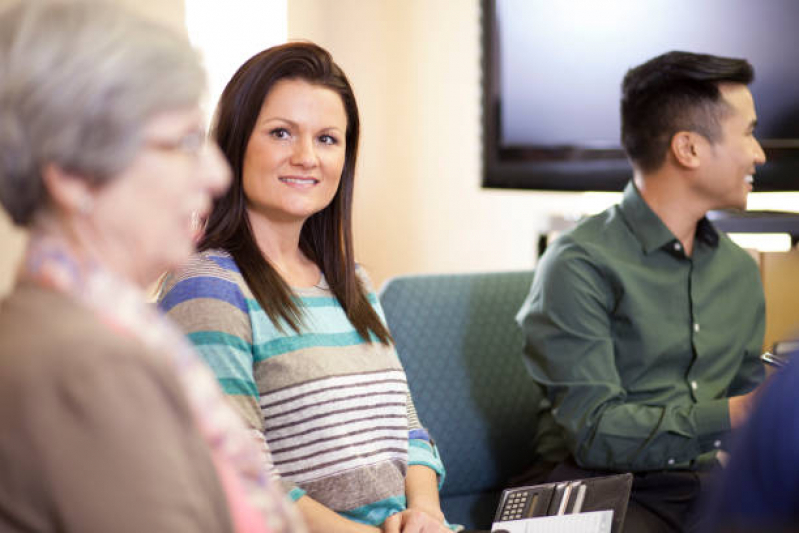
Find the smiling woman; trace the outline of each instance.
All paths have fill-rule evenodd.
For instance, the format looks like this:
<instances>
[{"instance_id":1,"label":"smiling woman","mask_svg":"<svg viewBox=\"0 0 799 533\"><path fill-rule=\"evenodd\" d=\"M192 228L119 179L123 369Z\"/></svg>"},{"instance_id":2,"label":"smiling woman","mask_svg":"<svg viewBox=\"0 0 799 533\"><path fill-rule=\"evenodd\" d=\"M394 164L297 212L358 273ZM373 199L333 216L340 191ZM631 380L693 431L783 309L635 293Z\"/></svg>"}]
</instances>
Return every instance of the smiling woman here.
<instances>
[{"instance_id":1,"label":"smiling woman","mask_svg":"<svg viewBox=\"0 0 799 533\"><path fill-rule=\"evenodd\" d=\"M188 334L249 426L260 436L265 450L271 448L277 473L312 531L427 531L448 531L438 500L437 482L445 473L433 442L420 423L378 301L363 270L356 266L351 235L351 213L359 134L359 113L348 79L326 51L312 43L290 43L263 51L244 63L225 88L217 110L214 135L233 169L233 186L214 205L198 255L166 280L159 304Z\"/></svg>"}]
</instances>

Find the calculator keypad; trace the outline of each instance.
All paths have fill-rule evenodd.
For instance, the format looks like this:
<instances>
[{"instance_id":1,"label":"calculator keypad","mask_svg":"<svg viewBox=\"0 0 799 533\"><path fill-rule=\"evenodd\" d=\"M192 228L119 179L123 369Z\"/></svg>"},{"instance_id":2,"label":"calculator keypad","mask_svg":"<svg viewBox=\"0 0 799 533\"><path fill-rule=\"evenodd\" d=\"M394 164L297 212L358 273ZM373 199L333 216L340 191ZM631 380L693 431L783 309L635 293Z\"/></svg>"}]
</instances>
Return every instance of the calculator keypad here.
<instances>
[{"instance_id":1,"label":"calculator keypad","mask_svg":"<svg viewBox=\"0 0 799 533\"><path fill-rule=\"evenodd\" d=\"M501 520L504 521L521 519L526 515L525 511L529 500L529 495L525 490L508 494L502 511Z\"/></svg>"}]
</instances>

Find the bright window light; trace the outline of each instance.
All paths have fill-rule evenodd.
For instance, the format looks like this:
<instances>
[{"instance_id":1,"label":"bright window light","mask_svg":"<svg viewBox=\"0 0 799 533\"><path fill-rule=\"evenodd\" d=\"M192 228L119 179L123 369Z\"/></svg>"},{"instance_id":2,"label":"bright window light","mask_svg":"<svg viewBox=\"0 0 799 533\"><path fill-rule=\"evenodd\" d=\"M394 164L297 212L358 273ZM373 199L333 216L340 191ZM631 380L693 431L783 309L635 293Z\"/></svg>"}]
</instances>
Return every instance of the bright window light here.
<instances>
[{"instance_id":1,"label":"bright window light","mask_svg":"<svg viewBox=\"0 0 799 533\"><path fill-rule=\"evenodd\" d=\"M237 69L251 56L264 49L287 41L287 0L228 0L224 2L213 0L185 0L186 24L189 38L193 45L201 51L209 80L209 89L207 103L209 120L224 87Z\"/></svg>"},{"instance_id":2,"label":"bright window light","mask_svg":"<svg viewBox=\"0 0 799 533\"><path fill-rule=\"evenodd\" d=\"M791 236L785 233L728 233L729 238L742 248L756 250L760 252L782 252L791 250Z\"/></svg>"}]
</instances>

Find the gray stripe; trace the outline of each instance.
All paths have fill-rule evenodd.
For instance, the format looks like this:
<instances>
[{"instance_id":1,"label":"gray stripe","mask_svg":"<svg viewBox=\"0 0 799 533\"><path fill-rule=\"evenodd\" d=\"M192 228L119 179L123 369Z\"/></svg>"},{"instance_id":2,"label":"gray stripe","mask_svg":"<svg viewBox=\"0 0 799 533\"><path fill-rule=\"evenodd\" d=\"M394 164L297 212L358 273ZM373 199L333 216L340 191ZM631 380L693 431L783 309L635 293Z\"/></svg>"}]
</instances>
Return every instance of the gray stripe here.
<instances>
[{"instance_id":1,"label":"gray stripe","mask_svg":"<svg viewBox=\"0 0 799 533\"><path fill-rule=\"evenodd\" d=\"M407 394L403 391L392 392L388 391L378 391L370 393L354 394L333 398L312 403L305 403L295 408L275 413L264 414L264 420L268 420L277 418L302 411L322 405L330 405L341 402L361 398L367 398L377 396L400 396L407 401ZM262 411L266 411L266 407L262 406ZM360 388L359 385L353 388Z\"/></svg>"},{"instance_id":2,"label":"gray stripe","mask_svg":"<svg viewBox=\"0 0 799 533\"><path fill-rule=\"evenodd\" d=\"M254 364L254 375L260 393L265 396L301 385L339 376L366 376L383 373L401 373L401 378L405 377L395 351L378 343L371 343L344 347L311 347L275 356Z\"/></svg>"},{"instance_id":3,"label":"gray stripe","mask_svg":"<svg viewBox=\"0 0 799 533\"><path fill-rule=\"evenodd\" d=\"M411 396L410 391L408 391L406 400L409 429L420 429L423 427L419 419Z\"/></svg>"},{"instance_id":4,"label":"gray stripe","mask_svg":"<svg viewBox=\"0 0 799 533\"><path fill-rule=\"evenodd\" d=\"M353 383L351 384L346 384L331 386L313 390L312 392L298 394L288 398L269 403L264 403L262 399L267 398L272 394L261 396L261 408L269 408L296 400L310 395L339 389L350 388L359 388L365 385L362 383ZM386 379L382 380L371 381L366 384L370 385L395 383L406 384L406 380L398 379ZM303 382L302 385L297 385L298 387L306 385L312 382ZM321 380L313 380L317 382Z\"/></svg>"},{"instance_id":5,"label":"gray stripe","mask_svg":"<svg viewBox=\"0 0 799 533\"><path fill-rule=\"evenodd\" d=\"M403 495L405 491L405 466L400 460L391 460L365 466L354 470L350 470L303 483L302 488L307 491L308 496L328 507L336 511L344 511L353 509L391 497ZM348 490L341 490L341 487L348 487Z\"/></svg>"},{"instance_id":6,"label":"gray stripe","mask_svg":"<svg viewBox=\"0 0 799 533\"><path fill-rule=\"evenodd\" d=\"M364 458L388 452L395 452L404 456L407 457L407 449L386 448L378 450L365 454L359 454L351 456L334 461L317 465L304 469L286 472L281 471L281 475L288 477L326 468L334 465L360 458Z\"/></svg>"},{"instance_id":7,"label":"gray stripe","mask_svg":"<svg viewBox=\"0 0 799 533\"><path fill-rule=\"evenodd\" d=\"M388 446L390 441L397 441L405 443L407 439L392 437L387 437L381 436L351 444L349 443L343 445L331 447L320 451L307 454L303 456L296 457L281 460L277 458L277 454L273 450L272 453L275 458L274 463L276 465L283 465L300 461L308 460L313 458L322 456L345 449L352 448L356 453L359 447L368 444L378 442L385 441ZM357 456L361 456L360 452Z\"/></svg>"}]
</instances>

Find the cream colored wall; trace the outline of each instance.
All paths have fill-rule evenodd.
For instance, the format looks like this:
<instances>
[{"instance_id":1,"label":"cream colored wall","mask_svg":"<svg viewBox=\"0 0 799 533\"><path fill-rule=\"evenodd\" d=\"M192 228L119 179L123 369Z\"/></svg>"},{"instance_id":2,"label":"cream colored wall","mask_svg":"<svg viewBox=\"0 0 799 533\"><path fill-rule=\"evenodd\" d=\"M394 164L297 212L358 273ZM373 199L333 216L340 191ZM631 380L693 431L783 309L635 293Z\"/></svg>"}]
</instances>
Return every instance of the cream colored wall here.
<instances>
[{"instance_id":1,"label":"cream colored wall","mask_svg":"<svg viewBox=\"0 0 799 533\"><path fill-rule=\"evenodd\" d=\"M536 236L547 227L549 214L582 211L587 197L575 194L485 190L480 188L481 170L480 126L480 12L478 0L336 0L289 0L289 37L310 39L328 48L348 75L358 98L362 121L362 141L356 191L355 231L358 260L367 267L377 287L390 276L406 273L502 270L530 268L534 265ZM601 206L613 200L600 199Z\"/></svg>"},{"instance_id":2,"label":"cream colored wall","mask_svg":"<svg viewBox=\"0 0 799 533\"><path fill-rule=\"evenodd\" d=\"M363 132L356 190L355 229L358 258L369 270L377 286L390 276L407 273L475 271L531 268L535 262L535 243L539 232L548 230L550 217L595 212L614 201L619 196L559 193L485 190L480 188L480 17L479 0L288 0L289 37L311 39L330 49L351 79L361 108ZM24 238L0 215L0 296L8 289ZM183 29L184 7L183 0L111 0L121 2ZM799 204L799 196L783 194L773 197L750 200L750 207L760 209L792 209ZM12 2L0 0L0 8Z\"/></svg>"}]
</instances>

